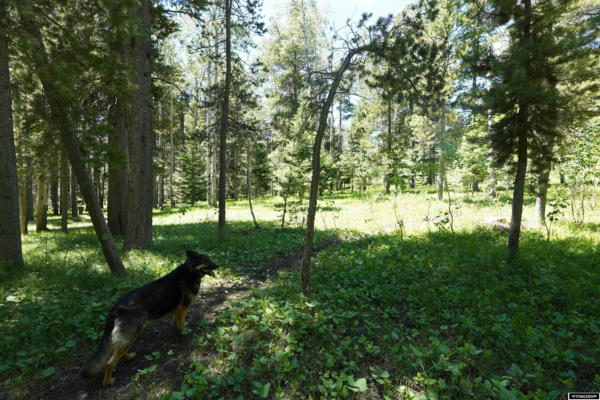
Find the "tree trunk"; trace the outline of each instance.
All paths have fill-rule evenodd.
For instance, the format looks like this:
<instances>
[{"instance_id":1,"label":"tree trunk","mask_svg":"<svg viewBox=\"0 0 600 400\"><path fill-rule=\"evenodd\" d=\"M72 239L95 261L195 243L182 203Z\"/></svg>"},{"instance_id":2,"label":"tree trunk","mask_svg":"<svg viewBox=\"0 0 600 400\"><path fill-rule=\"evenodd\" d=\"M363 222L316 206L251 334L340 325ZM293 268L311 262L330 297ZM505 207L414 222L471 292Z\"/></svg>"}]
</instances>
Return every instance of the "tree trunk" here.
<instances>
[{"instance_id":1,"label":"tree trunk","mask_svg":"<svg viewBox=\"0 0 600 400\"><path fill-rule=\"evenodd\" d=\"M58 177L56 172L52 172L50 176L50 189L52 209L52 214L55 215L55 216L59 214L58 193Z\"/></svg>"},{"instance_id":2,"label":"tree trunk","mask_svg":"<svg viewBox=\"0 0 600 400\"><path fill-rule=\"evenodd\" d=\"M114 274L125 274L125 270L118 253L114 242L96 198L94 186L86 171L84 162L80 152L79 145L72 122L69 118L64 99L69 97L62 92L61 87L56 84L52 67L49 62L38 24L33 18L33 12L30 4L25 5L24 2L18 2L17 7L24 30L32 37L34 45L31 50L31 55L35 63L36 72L42 84L46 98L50 108L52 119L55 124L74 171L78 178L80 188L89 210L93 225L109 267Z\"/></svg>"},{"instance_id":3,"label":"tree trunk","mask_svg":"<svg viewBox=\"0 0 600 400\"><path fill-rule=\"evenodd\" d=\"M219 151L219 191L218 196L219 208L218 235L221 240L225 239L226 206L226 171L227 167L226 160L226 139L228 131L229 119L229 100L231 81L231 6L232 0L225 0L225 18L226 64L225 85L223 95L221 122L219 141L220 146Z\"/></svg>"},{"instance_id":4,"label":"tree trunk","mask_svg":"<svg viewBox=\"0 0 600 400\"><path fill-rule=\"evenodd\" d=\"M38 175L37 184L37 195L35 211L36 231L39 232L48 230L47 223L47 213L48 191L48 178L46 173L44 171Z\"/></svg>"},{"instance_id":5,"label":"tree trunk","mask_svg":"<svg viewBox=\"0 0 600 400\"><path fill-rule=\"evenodd\" d=\"M390 194L391 174L388 168L391 168L393 160L391 156L392 148L392 97L390 96L387 100L387 132L386 143L388 164L386 173L384 177L385 194Z\"/></svg>"},{"instance_id":6,"label":"tree trunk","mask_svg":"<svg viewBox=\"0 0 600 400\"><path fill-rule=\"evenodd\" d=\"M96 196L98 200L99 206L102 210L103 206L103 203L101 193L101 188L102 184L101 177L100 166L96 165L94 165L92 169L94 186L95 186L96 190Z\"/></svg>"},{"instance_id":7,"label":"tree trunk","mask_svg":"<svg viewBox=\"0 0 600 400\"><path fill-rule=\"evenodd\" d=\"M23 264L19 215L19 195L12 113L12 100L10 86L7 28L8 5L7 0L0 0L0 264L7 262L13 262L19 264Z\"/></svg>"},{"instance_id":8,"label":"tree trunk","mask_svg":"<svg viewBox=\"0 0 600 400\"><path fill-rule=\"evenodd\" d=\"M439 164L438 188L437 195L438 200L442 200L444 191L444 186L446 185L445 176L446 178L445 164L445 160L443 146L445 138L446 124L446 105L443 101L442 107L441 114L439 135L438 142L440 147Z\"/></svg>"},{"instance_id":9,"label":"tree trunk","mask_svg":"<svg viewBox=\"0 0 600 400\"><path fill-rule=\"evenodd\" d=\"M320 112L318 129L315 138L312 154L312 172L309 203L308 207L306 235L301 268L302 280L302 290L305 295L310 294L310 268L313 251L314 241L314 223L316 211L320 173L320 155L323 136L327 127L327 116L343 75L345 71L348 67L354 55L366 49L366 46L361 48L349 50L340 66L336 72L334 80L330 88L325 102Z\"/></svg>"},{"instance_id":10,"label":"tree trunk","mask_svg":"<svg viewBox=\"0 0 600 400\"><path fill-rule=\"evenodd\" d=\"M116 235L121 235L125 233L127 216L127 185L129 165L128 158L128 129L127 131L128 106L125 98L117 94L116 102L113 106L109 115L109 119L111 126L108 136L109 147L111 150L111 155L108 159L108 195L107 208L108 226L112 233Z\"/></svg>"},{"instance_id":11,"label":"tree trunk","mask_svg":"<svg viewBox=\"0 0 600 400\"><path fill-rule=\"evenodd\" d=\"M495 168L491 159L488 162L488 173L490 178L490 182L488 187L489 195L492 199L496 199L497 195L497 181L495 172ZM487 114L488 118L487 124L488 126L488 130L490 145L491 147L491 137L493 122L493 114L491 109L489 109Z\"/></svg>"},{"instance_id":12,"label":"tree trunk","mask_svg":"<svg viewBox=\"0 0 600 400\"><path fill-rule=\"evenodd\" d=\"M529 118L529 104L524 102L519 105L519 110L517 116L517 120L519 132L518 134L517 171L515 178L515 183L513 193L512 212L508 243L509 254L511 258L516 256L518 252L522 217L526 172L527 168L528 146L527 142L529 130L528 120ZM531 0L525 0L525 22L523 38L523 42L528 44L530 35L531 17ZM526 78L529 73L528 64L525 70Z\"/></svg>"},{"instance_id":13,"label":"tree trunk","mask_svg":"<svg viewBox=\"0 0 600 400\"><path fill-rule=\"evenodd\" d=\"M77 178L74 170L72 166L71 169L71 215L76 218L79 214L77 196L78 198L78 189Z\"/></svg>"},{"instance_id":14,"label":"tree trunk","mask_svg":"<svg viewBox=\"0 0 600 400\"><path fill-rule=\"evenodd\" d=\"M247 194L250 210L254 224L256 229L260 229L258 224L253 210L252 201L251 178L251 157L250 159L251 146L252 145L248 144L247 149L247 155L246 159L247 163L246 170L246 176Z\"/></svg>"},{"instance_id":15,"label":"tree trunk","mask_svg":"<svg viewBox=\"0 0 600 400\"><path fill-rule=\"evenodd\" d=\"M61 154L60 167L60 202L61 224L61 229L63 232L67 232L68 226L68 215L69 183L69 172L68 159L66 155L63 151Z\"/></svg>"},{"instance_id":16,"label":"tree trunk","mask_svg":"<svg viewBox=\"0 0 600 400\"><path fill-rule=\"evenodd\" d=\"M154 180L153 173L153 133L152 124L151 57L152 50L151 35L151 0L141 0L133 10L132 14L134 21L135 30L130 51L136 86L136 91L133 97L131 129L128 133L129 167L129 174L127 188L127 214L124 249L143 248L152 244L152 213Z\"/></svg>"},{"instance_id":17,"label":"tree trunk","mask_svg":"<svg viewBox=\"0 0 600 400\"><path fill-rule=\"evenodd\" d=\"M285 193L284 191L283 196L284 201L283 208L281 223L281 229L283 229L285 225L285 220L287 208L287 201L288 195L286 191Z\"/></svg>"},{"instance_id":18,"label":"tree trunk","mask_svg":"<svg viewBox=\"0 0 600 400\"><path fill-rule=\"evenodd\" d=\"M20 231L21 235L28 235L28 229L27 206L27 187L25 179L21 178L19 184L19 213Z\"/></svg>"},{"instance_id":19,"label":"tree trunk","mask_svg":"<svg viewBox=\"0 0 600 400\"><path fill-rule=\"evenodd\" d=\"M538 186L536 190L535 217L536 222L538 226L542 226L545 221L545 216L548 185L549 183L550 166L546 165L540 172L538 178Z\"/></svg>"},{"instance_id":20,"label":"tree trunk","mask_svg":"<svg viewBox=\"0 0 600 400\"><path fill-rule=\"evenodd\" d=\"M33 177L31 172L27 172L25 180L26 194L26 214L27 222L34 221L34 210L33 187ZM28 171L32 171L33 167L30 159L28 157L27 162L27 167Z\"/></svg>"},{"instance_id":21,"label":"tree trunk","mask_svg":"<svg viewBox=\"0 0 600 400\"><path fill-rule=\"evenodd\" d=\"M169 192L170 207L171 209L175 208L174 189L173 178L174 180L175 162L175 154L174 139L173 116L173 99L171 96L170 109L170 156L169 183ZM181 113L180 120L180 130L183 135L184 126L183 113Z\"/></svg>"}]
</instances>

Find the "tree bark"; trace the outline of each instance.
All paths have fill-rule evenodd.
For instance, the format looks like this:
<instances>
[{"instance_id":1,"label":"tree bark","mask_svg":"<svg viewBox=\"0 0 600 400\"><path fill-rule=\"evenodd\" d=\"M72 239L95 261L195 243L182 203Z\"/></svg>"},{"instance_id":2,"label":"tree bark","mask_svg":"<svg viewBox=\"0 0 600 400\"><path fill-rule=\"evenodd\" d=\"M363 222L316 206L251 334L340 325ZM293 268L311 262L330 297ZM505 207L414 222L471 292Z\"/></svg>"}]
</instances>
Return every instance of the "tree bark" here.
<instances>
[{"instance_id":1,"label":"tree bark","mask_svg":"<svg viewBox=\"0 0 600 400\"><path fill-rule=\"evenodd\" d=\"M48 185L48 178L46 172L43 172L38 175L37 184L37 195L35 211L36 231L39 232L48 230L47 223L47 219Z\"/></svg>"},{"instance_id":2,"label":"tree bark","mask_svg":"<svg viewBox=\"0 0 600 400\"><path fill-rule=\"evenodd\" d=\"M389 163L388 168L390 168L393 161L391 158L392 144L392 99L391 95L387 102L387 138L386 143L388 163ZM385 194L390 194L391 174L388 170L384 178Z\"/></svg>"},{"instance_id":3,"label":"tree bark","mask_svg":"<svg viewBox=\"0 0 600 400\"><path fill-rule=\"evenodd\" d=\"M70 197L71 205L71 215L76 218L79 214L78 205L78 189L77 178L74 170L71 166L71 199Z\"/></svg>"},{"instance_id":4,"label":"tree bark","mask_svg":"<svg viewBox=\"0 0 600 400\"><path fill-rule=\"evenodd\" d=\"M69 118L64 99L68 98L54 80L54 74L50 65L37 21L33 17L32 8L30 4L25 5L24 2L18 2L17 6L24 30L32 37L34 45L30 54L34 61L36 72L42 84L46 98L50 107L52 119L55 124L74 171L78 178L80 188L89 210L93 225L109 267L114 274L125 274L125 270L118 253L114 242L96 198L95 189L87 172L80 152L79 145L72 122Z\"/></svg>"},{"instance_id":5,"label":"tree bark","mask_svg":"<svg viewBox=\"0 0 600 400\"><path fill-rule=\"evenodd\" d=\"M536 191L535 215L535 219L538 226L542 226L545 221L547 193L549 181L550 167L549 165L543 167L539 174L538 179L538 183Z\"/></svg>"},{"instance_id":6,"label":"tree bark","mask_svg":"<svg viewBox=\"0 0 600 400\"><path fill-rule=\"evenodd\" d=\"M443 146L445 138L446 124L446 105L444 100L442 106L440 124L439 137L438 139L440 148L439 163L438 187L437 196L438 200L442 200L444 191L444 186L446 185L446 181L445 162Z\"/></svg>"},{"instance_id":7,"label":"tree bark","mask_svg":"<svg viewBox=\"0 0 600 400\"><path fill-rule=\"evenodd\" d=\"M225 10L226 58L226 65L225 84L223 96L220 134L219 135L219 189L218 196L219 208L218 231L218 236L222 241L225 237L226 209L226 171L227 167L226 160L226 141L229 123L229 100L231 81L231 16L232 0L225 0Z\"/></svg>"},{"instance_id":8,"label":"tree bark","mask_svg":"<svg viewBox=\"0 0 600 400\"><path fill-rule=\"evenodd\" d=\"M113 234L120 235L125 233L127 214L127 183L129 166L128 159L127 103L125 99L121 96L117 95L116 103L112 107L109 117L111 125L108 136L109 146L111 150L111 157L108 158L108 199L107 210L108 224L109 228Z\"/></svg>"},{"instance_id":9,"label":"tree bark","mask_svg":"<svg viewBox=\"0 0 600 400\"><path fill-rule=\"evenodd\" d=\"M58 178L57 173L53 171L50 176L50 191L51 195L52 213L55 216L59 214L58 193Z\"/></svg>"},{"instance_id":10,"label":"tree bark","mask_svg":"<svg viewBox=\"0 0 600 400\"><path fill-rule=\"evenodd\" d=\"M174 189L174 183L173 185L175 166L175 155L174 138L173 115L173 99L171 96L170 107L170 158L169 181L169 189L168 191L169 195L170 207L171 209L175 208ZM183 133L183 114L181 114L180 125L180 129Z\"/></svg>"},{"instance_id":11,"label":"tree bark","mask_svg":"<svg viewBox=\"0 0 600 400\"><path fill-rule=\"evenodd\" d=\"M60 203L61 225L61 229L63 232L67 232L68 226L68 210L69 206L68 202L69 196L69 172L68 159L67 155L63 152L61 153L60 168Z\"/></svg>"},{"instance_id":12,"label":"tree bark","mask_svg":"<svg viewBox=\"0 0 600 400\"><path fill-rule=\"evenodd\" d=\"M27 172L25 180L26 198L26 214L27 222L34 221L34 210L33 187L33 177L31 172ZM28 156L27 161L27 167L28 171L32 171L33 168L32 163L30 158Z\"/></svg>"},{"instance_id":13,"label":"tree bark","mask_svg":"<svg viewBox=\"0 0 600 400\"><path fill-rule=\"evenodd\" d=\"M518 129L518 149L517 172L515 178L515 183L513 193L512 212L508 243L509 257L514 257L518 254L522 217L526 172L527 168L528 146L527 142L529 130L528 120L529 118L529 104L525 102L519 103L519 109L517 117ZM525 22L523 34L523 43L528 44L530 36L531 18L531 0L524 0L525 10ZM525 69L526 77L529 72L529 65Z\"/></svg>"},{"instance_id":14,"label":"tree bark","mask_svg":"<svg viewBox=\"0 0 600 400\"><path fill-rule=\"evenodd\" d=\"M19 213L20 231L21 235L28 235L28 229L27 206L27 187L25 179L21 178L19 185Z\"/></svg>"},{"instance_id":15,"label":"tree bark","mask_svg":"<svg viewBox=\"0 0 600 400\"><path fill-rule=\"evenodd\" d=\"M12 101L10 84L7 29L8 17L8 5L7 0L0 0L0 263L11 262L19 264L23 263L22 254L19 207L19 195L12 113Z\"/></svg>"},{"instance_id":16,"label":"tree bark","mask_svg":"<svg viewBox=\"0 0 600 400\"><path fill-rule=\"evenodd\" d=\"M129 173L127 189L127 213L124 249L143 248L152 244L152 213L154 180L153 173L153 149L151 71L151 54L152 50L151 35L151 0L141 0L133 10L132 15L134 19L134 35L130 52L137 87L132 106L132 128L128 133L129 167Z\"/></svg>"},{"instance_id":17,"label":"tree bark","mask_svg":"<svg viewBox=\"0 0 600 400\"><path fill-rule=\"evenodd\" d=\"M251 147L250 142L247 147L247 154L246 159L247 163L246 170L246 176L247 194L250 210L254 224L256 229L260 229L258 224L253 210L252 201L251 178L251 156L250 158Z\"/></svg>"},{"instance_id":18,"label":"tree bark","mask_svg":"<svg viewBox=\"0 0 600 400\"><path fill-rule=\"evenodd\" d=\"M336 72L334 80L330 88L325 102L322 107L319 118L319 124L314 143L312 154L312 172L309 203L307 217L307 224L305 241L301 268L302 280L302 290L305 295L310 294L310 268L313 251L314 241L314 224L316 209L320 176L320 158L321 146L324 134L327 127L327 119L328 113L344 73L350 64L353 57L360 52L366 50L366 46L349 50L340 66Z\"/></svg>"}]
</instances>

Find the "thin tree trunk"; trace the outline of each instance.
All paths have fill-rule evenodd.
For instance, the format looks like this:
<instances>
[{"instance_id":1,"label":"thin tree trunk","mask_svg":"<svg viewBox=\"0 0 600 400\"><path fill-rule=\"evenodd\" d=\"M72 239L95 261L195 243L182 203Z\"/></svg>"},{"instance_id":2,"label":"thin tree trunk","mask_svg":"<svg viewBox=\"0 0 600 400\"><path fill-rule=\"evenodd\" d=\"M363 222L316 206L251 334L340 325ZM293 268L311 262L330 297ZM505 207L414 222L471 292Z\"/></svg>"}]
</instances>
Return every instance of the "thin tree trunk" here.
<instances>
[{"instance_id":1,"label":"thin tree trunk","mask_svg":"<svg viewBox=\"0 0 600 400\"><path fill-rule=\"evenodd\" d=\"M253 210L251 188L251 160L250 156L251 148L250 142L247 147L247 154L246 159L247 163L246 170L246 176L247 194L250 210L254 224L256 229L260 229L258 224Z\"/></svg>"},{"instance_id":2,"label":"thin tree trunk","mask_svg":"<svg viewBox=\"0 0 600 400\"><path fill-rule=\"evenodd\" d=\"M58 177L56 172L52 172L50 176L50 189L52 209L52 214L55 215L55 216L59 214L58 193Z\"/></svg>"},{"instance_id":3,"label":"thin tree trunk","mask_svg":"<svg viewBox=\"0 0 600 400\"><path fill-rule=\"evenodd\" d=\"M312 154L312 172L309 203L308 208L306 234L301 268L302 280L302 290L305 295L310 294L310 268L313 251L314 241L314 223L316 211L320 173L320 155L323 136L327 127L327 116L343 75L345 71L348 67L354 55L366 49L366 47L349 50L342 63L336 72L334 80L330 88L325 102L320 112L318 129L315 138Z\"/></svg>"},{"instance_id":4,"label":"thin tree trunk","mask_svg":"<svg viewBox=\"0 0 600 400\"><path fill-rule=\"evenodd\" d=\"M542 226L545 221L546 207L547 193L549 181L550 168L549 164L540 171L538 178L538 186L536 190L535 217L536 222L538 226Z\"/></svg>"},{"instance_id":5,"label":"thin tree trunk","mask_svg":"<svg viewBox=\"0 0 600 400\"><path fill-rule=\"evenodd\" d=\"M132 14L134 21L135 30L130 51L132 66L134 71L136 87L136 92L133 97L131 129L128 133L129 167L129 173L127 189L127 222L123 249L143 248L152 244L152 213L154 181L153 172L153 153L154 135L152 127L151 57L152 50L151 35L151 0L141 0L133 10Z\"/></svg>"},{"instance_id":6,"label":"thin tree trunk","mask_svg":"<svg viewBox=\"0 0 600 400\"><path fill-rule=\"evenodd\" d=\"M226 160L226 141L229 123L229 100L231 81L231 6L232 0L225 0L225 17L226 65L225 84L223 96L221 123L221 127L219 137L219 193L218 195L219 207L218 236L222 241L225 237L226 209L226 171L227 167Z\"/></svg>"},{"instance_id":7,"label":"thin tree trunk","mask_svg":"<svg viewBox=\"0 0 600 400\"><path fill-rule=\"evenodd\" d=\"M495 168L491 159L488 162L488 172L490 177L490 181L488 189L489 189L489 195L492 199L496 199L497 195L497 181L496 177ZM487 114L488 120L487 122L490 145L491 147L491 137L493 125L493 114L491 109L489 109ZM491 87L491 80L489 84Z\"/></svg>"},{"instance_id":8,"label":"thin tree trunk","mask_svg":"<svg viewBox=\"0 0 600 400\"><path fill-rule=\"evenodd\" d=\"M391 95L387 102L387 138L386 142L388 163L389 163L388 168L391 168L392 162L391 156L392 144L392 100ZM384 178L385 194L390 194L391 174L388 170Z\"/></svg>"},{"instance_id":9,"label":"thin tree trunk","mask_svg":"<svg viewBox=\"0 0 600 400\"><path fill-rule=\"evenodd\" d=\"M125 270L118 253L114 242L96 198L93 184L85 169L85 165L80 152L79 145L72 122L65 107L64 99L68 97L62 93L60 87L56 84L37 22L32 18L33 14L31 5L18 2L17 7L25 31L32 37L34 45L31 50L31 55L34 59L36 72L43 86L45 95L49 105L53 121L56 125L62 142L78 180L83 196L90 211L90 215L97 237L100 242L109 267L114 274L125 274Z\"/></svg>"},{"instance_id":10,"label":"thin tree trunk","mask_svg":"<svg viewBox=\"0 0 600 400\"><path fill-rule=\"evenodd\" d=\"M27 172L25 180L26 194L26 212L27 222L34 221L34 209L33 186L33 177L31 173L32 172ZM28 156L27 161L27 170L32 171L33 168L32 163L30 158Z\"/></svg>"},{"instance_id":11,"label":"thin tree trunk","mask_svg":"<svg viewBox=\"0 0 600 400\"><path fill-rule=\"evenodd\" d=\"M47 223L47 219L48 185L48 178L47 173L43 172L38 175L37 184L37 195L35 211L36 231L39 232L48 230Z\"/></svg>"},{"instance_id":12,"label":"thin tree trunk","mask_svg":"<svg viewBox=\"0 0 600 400\"><path fill-rule=\"evenodd\" d=\"M173 98L171 98L170 109L170 152L171 158L170 162L169 179L169 193L170 207L171 209L175 208L174 189L174 183L173 185L175 166L175 149L174 145L173 112ZM183 134L183 112L180 119L180 129Z\"/></svg>"},{"instance_id":13,"label":"thin tree trunk","mask_svg":"<svg viewBox=\"0 0 600 400\"><path fill-rule=\"evenodd\" d=\"M23 264L19 215L19 195L12 113L12 101L10 85L7 28L8 4L7 0L0 0L0 264L7 262L13 262L19 264Z\"/></svg>"},{"instance_id":14,"label":"thin tree trunk","mask_svg":"<svg viewBox=\"0 0 600 400\"><path fill-rule=\"evenodd\" d=\"M78 189L77 178L74 170L72 166L71 168L71 215L76 218L79 214L78 205L77 197L78 199Z\"/></svg>"},{"instance_id":15,"label":"thin tree trunk","mask_svg":"<svg viewBox=\"0 0 600 400\"><path fill-rule=\"evenodd\" d=\"M440 124L439 138L438 138L440 149L438 179L438 187L437 196L438 200L442 200L443 197L446 173L445 168L445 162L443 146L445 138L446 124L446 105L444 101L442 105Z\"/></svg>"},{"instance_id":16,"label":"thin tree trunk","mask_svg":"<svg viewBox=\"0 0 600 400\"><path fill-rule=\"evenodd\" d=\"M288 195L286 191L285 193L284 191L283 196L284 201L283 208L281 223L281 229L283 229L285 225L285 220L287 208L287 201Z\"/></svg>"},{"instance_id":17,"label":"thin tree trunk","mask_svg":"<svg viewBox=\"0 0 600 400\"><path fill-rule=\"evenodd\" d=\"M69 206L68 202L69 196L69 172L68 159L66 155L63 151L61 154L60 167L60 202L61 224L61 229L63 232L67 232L68 226L68 210Z\"/></svg>"},{"instance_id":18,"label":"thin tree trunk","mask_svg":"<svg viewBox=\"0 0 600 400\"><path fill-rule=\"evenodd\" d=\"M20 231L21 235L28 235L28 229L27 206L27 187L25 179L21 178L19 184L19 213Z\"/></svg>"}]
</instances>

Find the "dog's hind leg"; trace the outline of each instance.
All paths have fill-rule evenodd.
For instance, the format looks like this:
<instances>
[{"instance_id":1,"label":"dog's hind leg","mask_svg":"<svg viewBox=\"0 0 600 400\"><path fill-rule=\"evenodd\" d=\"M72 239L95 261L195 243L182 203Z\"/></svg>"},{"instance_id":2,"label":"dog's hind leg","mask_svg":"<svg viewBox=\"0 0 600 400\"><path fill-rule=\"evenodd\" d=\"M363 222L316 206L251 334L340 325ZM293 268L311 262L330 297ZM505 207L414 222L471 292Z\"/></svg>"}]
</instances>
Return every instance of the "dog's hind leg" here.
<instances>
[{"instance_id":1,"label":"dog's hind leg","mask_svg":"<svg viewBox=\"0 0 600 400\"><path fill-rule=\"evenodd\" d=\"M116 364L121 358L127 354L127 347L123 346L116 346L114 351L111 357L108 361L105 368L105 372L103 380L103 386L105 387L112 384L115 379L111 376L114 368Z\"/></svg>"}]
</instances>

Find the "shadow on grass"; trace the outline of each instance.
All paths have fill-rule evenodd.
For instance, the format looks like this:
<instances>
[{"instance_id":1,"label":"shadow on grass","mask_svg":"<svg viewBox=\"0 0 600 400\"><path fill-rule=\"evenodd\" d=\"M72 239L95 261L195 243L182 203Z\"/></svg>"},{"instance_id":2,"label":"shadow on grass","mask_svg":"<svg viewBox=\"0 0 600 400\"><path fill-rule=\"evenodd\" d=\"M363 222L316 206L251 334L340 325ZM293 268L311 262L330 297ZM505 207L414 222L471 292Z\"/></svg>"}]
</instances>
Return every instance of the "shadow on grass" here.
<instances>
[{"instance_id":1,"label":"shadow on grass","mask_svg":"<svg viewBox=\"0 0 600 400\"><path fill-rule=\"evenodd\" d=\"M600 250L594 241L565 239L548 243L534 235L524 234L519 259L507 261L505 236L492 231L480 230L473 233L437 233L414 236L402 241L396 236L376 236L330 248L317 257L312 274L312 295L309 300L300 294L298 273L292 273L278 284L234 305L206 328L206 338L195 349L204 355L187 374L180 390L200 398L235 397L246 394L279 393L276 397L297 398L331 398L346 397L359 390L368 398L402 398L401 390L413 390L428 397L463 398L519 398L535 393L537 398L557 398L570 390L597 390L600 379L595 366L600 354L597 340L600 324L600 299L598 295Z\"/></svg>"}]
</instances>

